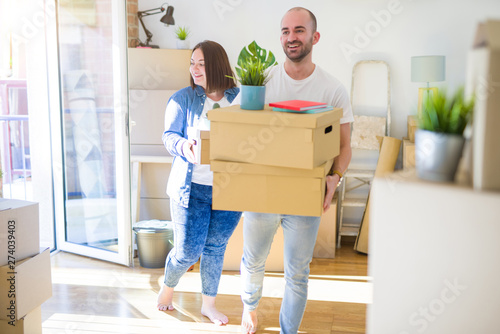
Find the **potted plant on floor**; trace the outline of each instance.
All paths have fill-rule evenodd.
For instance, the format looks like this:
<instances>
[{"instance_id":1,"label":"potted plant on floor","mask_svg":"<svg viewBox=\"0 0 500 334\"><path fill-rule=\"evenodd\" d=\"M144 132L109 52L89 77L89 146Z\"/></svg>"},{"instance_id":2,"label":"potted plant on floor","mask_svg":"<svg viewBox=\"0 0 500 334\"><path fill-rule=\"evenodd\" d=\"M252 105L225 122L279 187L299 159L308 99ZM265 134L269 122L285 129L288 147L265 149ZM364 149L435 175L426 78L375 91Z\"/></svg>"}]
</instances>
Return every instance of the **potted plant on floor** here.
<instances>
[{"instance_id":1,"label":"potted plant on floor","mask_svg":"<svg viewBox=\"0 0 500 334\"><path fill-rule=\"evenodd\" d=\"M249 110L261 110L264 108L265 98L265 85L268 81L270 79L269 74L271 67L277 64L275 57L273 53L262 48L254 41L242 49L239 55L237 65L235 69L241 86L241 108Z\"/></svg>"},{"instance_id":2,"label":"potted plant on floor","mask_svg":"<svg viewBox=\"0 0 500 334\"><path fill-rule=\"evenodd\" d=\"M189 29L186 27L178 26L174 32L178 41L176 41L177 49L189 49L189 43L187 39L189 37L190 33Z\"/></svg>"},{"instance_id":3,"label":"potted plant on floor","mask_svg":"<svg viewBox=\"0 0 500 334\"><path fill-rule=\"evenodd\" d=\"M435 93L427 96L421 112L418 116L418 129L415 134L415 150L416 168L418 177L426 180L442 182L453 182L465 143L464 130L471 119L474 106L474 98L465 101L463 88L459 88L455 94L451 97L447 97L445 91Z\"/></svg>"}]
</instances>

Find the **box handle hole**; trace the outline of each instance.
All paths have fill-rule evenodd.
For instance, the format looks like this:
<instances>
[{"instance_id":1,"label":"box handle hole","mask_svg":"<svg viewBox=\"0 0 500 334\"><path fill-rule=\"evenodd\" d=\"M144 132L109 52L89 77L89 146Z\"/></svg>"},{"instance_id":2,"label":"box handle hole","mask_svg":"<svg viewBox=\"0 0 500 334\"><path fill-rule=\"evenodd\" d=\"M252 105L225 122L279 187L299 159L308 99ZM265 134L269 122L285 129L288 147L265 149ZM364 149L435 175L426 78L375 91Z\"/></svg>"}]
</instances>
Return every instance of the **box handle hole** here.
<instances>
[{"instance_id":1,"label":"box handle hole","mask_svg":"<svg viewBox=\"0 0 500 334\"><path fill-rule=\"evenodd\" d=\"M325 130L325 134L330 133L331 132L333 128L331 124L330 126L326 127Z\"/></svg>"}]
</instances>

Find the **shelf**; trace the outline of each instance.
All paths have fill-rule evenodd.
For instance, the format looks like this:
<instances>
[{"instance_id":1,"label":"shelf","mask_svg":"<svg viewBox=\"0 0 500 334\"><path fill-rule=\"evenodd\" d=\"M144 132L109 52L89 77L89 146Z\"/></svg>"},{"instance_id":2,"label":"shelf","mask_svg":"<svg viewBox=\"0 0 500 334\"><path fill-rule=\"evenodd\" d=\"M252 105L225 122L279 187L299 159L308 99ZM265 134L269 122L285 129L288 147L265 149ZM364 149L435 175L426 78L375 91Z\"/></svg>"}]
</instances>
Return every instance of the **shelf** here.
<instances>
[{"instance_id":1,"label":"shelf","mask_svg":"<svg viewBox=\"0 0 500 334\"><path fill-rule=\"evenodd\" d=\"M375 170L366 170L358 169L360 170L354 169L350 169L345 173L344 177L364 178L373 178Z\"/></svg>"},{"instance_id":2,"label":"shelf","mask_svg":"<svg viewBox=\"0 0 500 334\"><path fill-rule=\"evenodd\" d=\"M342 202L342 206L345 207L365 207L367 202L366 198L344 198L344 199Z\"/></svg>"}]
</instances>

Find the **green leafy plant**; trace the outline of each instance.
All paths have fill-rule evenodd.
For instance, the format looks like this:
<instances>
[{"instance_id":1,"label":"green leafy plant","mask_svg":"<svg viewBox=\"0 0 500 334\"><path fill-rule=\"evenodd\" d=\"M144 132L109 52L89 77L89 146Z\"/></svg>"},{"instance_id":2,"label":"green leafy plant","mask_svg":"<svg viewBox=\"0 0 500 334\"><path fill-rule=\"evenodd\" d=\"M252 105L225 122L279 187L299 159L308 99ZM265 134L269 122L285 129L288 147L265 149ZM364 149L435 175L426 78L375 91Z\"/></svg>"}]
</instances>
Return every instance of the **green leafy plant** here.
<instances>
[{"instance_id":1,"label":"green leafy plant","mask_svg":"<svg viewBox=\"0 0 500 334\"><path fill-rule=\"evenodd\" d=\"M471 120L474 106L474 97L467 101L464 98L464 91L462 87L451 97L447 97L446 91L440 91L434 94L427 95L424 101L422 111L418 118L418 124L420 129L442 133L463 135L464 130L470 120Z\"/></svg>"},{"instance_id":2,"label":"green leafy plant","mask_svg":"<svg viewBox=\"0 0 500 334\"><path fill-rule=\"evenodd\" d=\"M277 62L273 53L262 48L254 41L243 48L240 53L238 58L237 67L235 68L238 79L237 79L242 85L255 86L264 86L268 81L270 79L269 74L271 67L277 65Z\"/></svg>"},{"instance_id":3,"label":"green leafy plant","mask_svg":"<svg viewBox=\"0 0 500 334\"><path fill-rule=\"evenodd\" d=\"M185 40L189 37L190 33L189 29L186 27L178 26L175 31L176 37L180 40Z\"/></svg>"}]
</instances>

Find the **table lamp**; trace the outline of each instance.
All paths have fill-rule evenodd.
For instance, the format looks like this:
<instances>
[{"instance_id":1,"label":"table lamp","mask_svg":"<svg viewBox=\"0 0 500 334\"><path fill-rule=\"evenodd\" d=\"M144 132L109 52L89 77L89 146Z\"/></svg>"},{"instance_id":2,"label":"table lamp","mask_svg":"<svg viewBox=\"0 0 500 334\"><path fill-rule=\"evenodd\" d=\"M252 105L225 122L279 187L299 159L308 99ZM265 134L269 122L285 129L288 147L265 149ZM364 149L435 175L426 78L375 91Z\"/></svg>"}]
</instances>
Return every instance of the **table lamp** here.
<instances>
[{"instance_id":1,"label":"table lamp","mask_svg":"<svg viewBox=\"0 0 500 334\"><path fill-rule=\"evenodd\" d=\"M137 14L140 22L145 32L147 38L145 43L140 42L139 45L141 47L160 48L156 45L151 45L149 44L152 38L153 34L146 28L142 19L145 16L153 15L161 13L166 10L166 14L159 20L167 26L170 25L174 25L175 23L173 16L174 7L169 5L166 3L160 7L148 10L142 11L138 11ZM165 5L169 6L165 10Z\"/></svg>"},{"instance_id":2,"label":"table lamp","mask_svg":"<svg viewBox=\"0 0 500 334\"><path fill-rule=\"evenodd\" d=\"M420 114L422 107L424 95L426 93L432 92L433 94L437 93L437 87L429 87L429 82L437 82L445 80L445 56L416 56L411 58L411 82L426 82L428 86L419 88L418 107L418 113Z\"/></svg>"}]
</instances>

